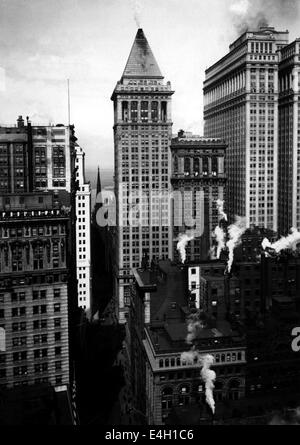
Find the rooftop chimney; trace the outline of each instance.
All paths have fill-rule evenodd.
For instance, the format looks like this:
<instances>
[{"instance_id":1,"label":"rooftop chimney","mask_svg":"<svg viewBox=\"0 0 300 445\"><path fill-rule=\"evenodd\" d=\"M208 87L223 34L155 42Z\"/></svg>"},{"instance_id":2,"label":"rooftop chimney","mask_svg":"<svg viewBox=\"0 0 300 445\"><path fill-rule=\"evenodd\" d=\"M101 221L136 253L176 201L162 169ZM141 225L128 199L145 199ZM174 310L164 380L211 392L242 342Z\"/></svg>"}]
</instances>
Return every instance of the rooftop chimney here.
<instances>
[{"instance_id":1,"label":"rooftop chimney","mask_svg":"<svg viewBox=\"0 0 300 445\"><path fill-rule=\"evenodd\" d=\"M24 126L24 118L23 120L22 116L19 116L17 120L17 127L19 128L23 128Z\"/></svg>"}]
</instances>

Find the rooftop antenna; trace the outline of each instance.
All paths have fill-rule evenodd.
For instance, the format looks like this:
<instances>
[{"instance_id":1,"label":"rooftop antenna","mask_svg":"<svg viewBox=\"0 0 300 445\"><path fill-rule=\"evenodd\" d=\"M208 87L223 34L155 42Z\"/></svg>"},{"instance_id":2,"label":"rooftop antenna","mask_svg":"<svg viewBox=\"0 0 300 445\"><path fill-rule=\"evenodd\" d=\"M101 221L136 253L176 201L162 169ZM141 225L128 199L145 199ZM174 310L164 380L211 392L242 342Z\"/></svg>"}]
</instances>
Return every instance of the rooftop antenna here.
<instances>
[{"instance_id":1,"label":"rooftop antenna","mask_svg":"<svg viewBox=\"0 0 300 445\"><path fill-rule=\"evenodd\" d=\"M70 81L71 80L67 79L67 83L68 97L68 125L70 128Z\"/></svg>"}]
</instances>

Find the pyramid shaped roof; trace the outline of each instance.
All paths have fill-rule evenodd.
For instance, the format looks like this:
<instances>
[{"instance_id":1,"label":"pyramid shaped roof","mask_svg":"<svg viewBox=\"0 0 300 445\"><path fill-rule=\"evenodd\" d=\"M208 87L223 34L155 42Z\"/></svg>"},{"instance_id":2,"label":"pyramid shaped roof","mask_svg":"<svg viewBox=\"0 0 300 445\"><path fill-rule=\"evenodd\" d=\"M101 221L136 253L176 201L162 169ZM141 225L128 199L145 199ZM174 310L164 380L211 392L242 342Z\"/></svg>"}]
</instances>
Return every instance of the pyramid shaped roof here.
<instances>
[{"instance_id":1,"label":"pyramid shaped roof","mask_svg":"<svg viewBox=\"0 0 300 445\"><path fill-rule=\"evenodd\" d=\"M163 78L159 67L157 63L147 40L142 29L138 29L126 66L122 77L129 78Z\"/></svg>"}]
</instances>

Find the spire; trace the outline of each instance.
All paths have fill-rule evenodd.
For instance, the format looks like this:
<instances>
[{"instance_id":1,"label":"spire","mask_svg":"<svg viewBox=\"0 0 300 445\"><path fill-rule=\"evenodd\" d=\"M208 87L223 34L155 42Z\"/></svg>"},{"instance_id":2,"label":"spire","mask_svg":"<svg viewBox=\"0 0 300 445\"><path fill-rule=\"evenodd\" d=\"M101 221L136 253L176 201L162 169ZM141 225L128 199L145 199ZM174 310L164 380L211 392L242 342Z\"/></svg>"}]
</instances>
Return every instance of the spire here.
<instances>
[{"instance_id":1,"label":"spire","mask_svg":"<svg viewBox=\"0 0 300 445\"><path fill-rule=\"evenodd\" d=\"M97 181L96 192L96 197L100 192L101 194L101 186L100 173L100 169L98 165Z\"/></svg>"},{"instance_id":2,"label":"spire","mask_svg":"<svg viewBox=\"0 0 300 445\"><path fill-rule=\"evenodd\" d=\"M157 63L147 40L141 27L137 32L129 57L122 77L133 78L133 77L142 78L159 78L163 79L160 69Z\"/></svg>"}]
</instances>

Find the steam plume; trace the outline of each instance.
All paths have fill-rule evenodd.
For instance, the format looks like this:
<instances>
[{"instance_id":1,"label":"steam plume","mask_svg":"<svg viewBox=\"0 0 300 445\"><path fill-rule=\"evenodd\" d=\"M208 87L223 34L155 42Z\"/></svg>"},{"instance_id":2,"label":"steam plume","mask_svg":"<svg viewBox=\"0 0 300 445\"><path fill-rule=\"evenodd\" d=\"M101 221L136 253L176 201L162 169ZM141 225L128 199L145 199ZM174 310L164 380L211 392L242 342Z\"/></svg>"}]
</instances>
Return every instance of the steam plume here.
<instances>
[{"instance_id":1,"label":"steam plume","mask_svg":"<svg viewBox=\"0 0 300 445\"><path fill-rule=\"evenodd\" d=\"M214 382L216 378L216 373L212 370L209 368L213 365L214 359L213 355L207 354L201 357L202 363L201 377L205 383L205 387L206 401L210 407L214 415L215 411L215 402L213 396Z\"/></svg>"},{"instance_id":2,"label":"steam plume","mask_svg":"<svg viewBox=\"0 0 300 445\"><path fill-rule=\"evenodd\" d=\"M209 405L214 415L215 411L215 402L213 396L214 382L216 378L216 373L210 369L214 362L214 357L209 354L201 355L199 351L193 349L190 351L181 353L181 361L184 361L193 364L197 363L201 368L200 375L205 384L205 388L206 402Z\"/></svg>"},{"instance_id":3,"label":"steam plume","mask_svg":"<svg viewBox=\"0 0 300 445\"><path fill-rule=\"evenodd\" d=\"M141 28L141 5L139 0L131 0L133 12L134 12L134 19L136 23L137 28Z\"/></svg>"},{"instance_id":4,"label":"steam plume","mask_svg":"<svg viewBox=\"0 0 300 445\"><path fill-rule=\"evenodd\" d=\"M287 237L283 237L279 240L272 244L266 237L263 241L262 244L263 249L270 248L276 251L276 253L280 253L283 250L287 249L291 249L295 250L296 249L296 245L300 242L300 232L295 228L291 228L290 232L291 232Z\"/></svg>"},{"instance_id":5,"label":"steam plume","mask_svg":"<svg viewBox=\"0 0 300 445\"><path fill-rule=\"evenodd\" d=\"M197 331L204 328L205 326L204 320L200 320L201 313L197 312L199 313L193 314L191 314L188 320L188 324L187 328L188 332L186 339L187 344L192 344L194 339L197 337Z\"/></svg>"},{"instance_id":6,"label":"steam plume","mask_svg":"<svg viewBox=\"0 0 300 445\"><path fill-rule=\"evenodd\" d=\"M188 231L187 233L182 234L181 233L177 239L178 243L177 244L177 249L180 253L182 263L184 264L186 260L186 245L187 245L189 241L193 240L195 237L194 233L192 232L191 231L189 235Z\"/></svg>"},{"instance_id":7,"label":"steam plume","mask_svg":"<svg viewBox=\"0 0 300 445\"><path fill-rule=\"evenodd\" d=\"M200 375L205 384L206 401L210 407L214 415L215 412L215 404L213 394L214 382L216 378L216 375L214 371L209 368L213 365L214 360L213 356L209 354L201 355L200 352L193 347L190 351L183 352L181 355L181 360L192 364L196 364L201 367ZM188 324L188 333L186 338L186 342L191 345L197 334L197 330L205 328L205 313L198 311L197 313L193 314L189 317Z\"/></svg>"},{"instance_id":8,"label":"steam plume","mask_svg":"<svg viewBox=\"0 0 300 445\"><path fill-rule=\"evenodd\" d=\"M229 251L229 256L227 266L228 273L229 271L230 273L234 258L234 251L237 246L241 243L241 238L247 228L246 222L246 218L242 217L236 216L236 222L233 224L229 226L228 231L229 239L226 244L227 247Z\"/></svg>"},{"instance_id":9,"label":"steam plume","mask_svg":"<svg viewBox=\"0 0 300 445\"><path fill-rule=\"evenodd\" d=\"M223 229L219 226L217 226L214 231L214 235L218 245L217 246L217 259L219 259L222 251L226 246L225 241L225 233Z\"/></svg>"},{"instance_id":10,"label":"steam plume","mask_svg":"<svg viewBox=\"0 0 300 445\"><path fill-rule=\"evenodd\" d=\"M268 26L269 24L280 25L283 19L290 22L295 21L298 19L299 5L298 0L233 0L230 5L229 10L234 25L238 33L246 32L248 29L254 31L258 29L262 26Z\"/></svg>"},{"instance_id":11,"label":"steam plume","mask_svg":"<svg viewBox=\"0 0 300 445\"><path fill-rule=\"evenodd\" d=\"M227 215L224 211L224 201L219 199L216 202L218 210L220 217L226 221L228 220Z\"/></svg>"}]
</instances>

